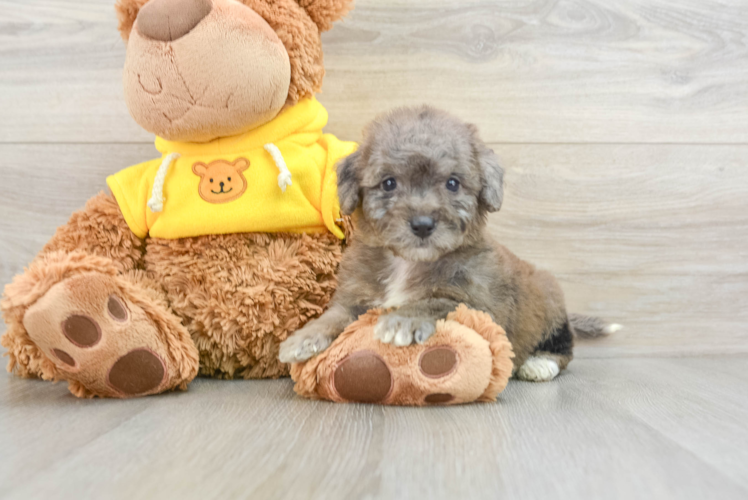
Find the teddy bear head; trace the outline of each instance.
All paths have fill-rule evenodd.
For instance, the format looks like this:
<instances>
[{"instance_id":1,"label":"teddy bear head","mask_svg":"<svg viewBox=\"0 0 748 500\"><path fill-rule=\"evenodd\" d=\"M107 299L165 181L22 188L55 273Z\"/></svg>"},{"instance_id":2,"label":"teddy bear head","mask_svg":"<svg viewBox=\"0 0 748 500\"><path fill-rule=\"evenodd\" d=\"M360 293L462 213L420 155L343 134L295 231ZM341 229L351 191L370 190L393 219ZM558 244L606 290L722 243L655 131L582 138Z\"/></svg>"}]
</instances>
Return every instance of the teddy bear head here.
<instances>
[{"instance_id":1,"label":"teddy bear head","mask_svg":"<svg viewBox=\"0 0 748 500\"><path fill-rule=\"evenodd\" d=\"M328 29L350 9L353 0L119 0L117 7L120 33L128 43L123 79L126 103L133 117L143 128L168 140L191 142L206 142L217 138L246 132L270 121L284 108L320 90L324 73L320 33Z\"/></svg>"}]
</instances>

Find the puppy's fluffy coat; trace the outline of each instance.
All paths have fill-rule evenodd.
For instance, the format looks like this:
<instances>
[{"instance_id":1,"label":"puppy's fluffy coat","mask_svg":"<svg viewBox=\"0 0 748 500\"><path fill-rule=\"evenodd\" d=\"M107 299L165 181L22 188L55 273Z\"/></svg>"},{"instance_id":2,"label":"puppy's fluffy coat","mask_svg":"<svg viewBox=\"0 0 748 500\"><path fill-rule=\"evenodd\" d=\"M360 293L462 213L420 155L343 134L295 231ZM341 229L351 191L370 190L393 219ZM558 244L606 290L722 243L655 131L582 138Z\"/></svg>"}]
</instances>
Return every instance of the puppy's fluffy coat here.
<instances>
[{"instance_id":1,"label":"puppy's fluffy coat","mask_svg":"<svg viewBox=\"0 0 748 500\"><path fill-rule=\"evenodd\" d=\"M489 313L506 331L515 351L516 376L528 380L551 380L572 360L573 330L566 313L562 291L552 275L525 262L494 241L485 232L487 213L500 210L503 194L503 172L494 153L479 139L476 128L442 111L425 106L398 109L373 121L366 129L361 148L338 165L338 186L342 213L352 214L356 231L339 269L339 286L327 311L281 343L280 361L301 362L328 347L344 328L369 308L397 308L380 318L374 332L380 340L400 346L426 341L435 331L435 324L461 303ZM606 333L604 322L574 315L572 319L588 337Z\"/></svg>"}]
</instances>

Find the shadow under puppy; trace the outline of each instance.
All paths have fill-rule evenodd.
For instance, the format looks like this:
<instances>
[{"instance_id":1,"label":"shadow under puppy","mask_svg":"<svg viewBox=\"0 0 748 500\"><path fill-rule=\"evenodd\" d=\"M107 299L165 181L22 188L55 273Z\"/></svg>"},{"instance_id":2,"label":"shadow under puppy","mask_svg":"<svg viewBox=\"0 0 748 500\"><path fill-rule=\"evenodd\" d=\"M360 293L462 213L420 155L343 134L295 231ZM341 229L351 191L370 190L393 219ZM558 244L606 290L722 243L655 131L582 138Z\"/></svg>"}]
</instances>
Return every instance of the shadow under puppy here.
<instances>
[{"instance_id":1,"label":"shadow under puppy","mask_svg":"<svg viewBox=\"0 0 748 500\"><path fill-rule=\"evenodd\" d=\"M338 288L327 311L288 338L279 348L282 362L302 362L327 348L340 333L361 314L370 308L397 308L380 317L374 333L383 342L401 346L424 342L435 332L435 323L461 304L489 313L506 331L515 352L515 376L524 380L545 381L553 379L571 361L575 326L580 335L595 336L614 331L618 325L607 325L600 319L567 314L562 291L553 275L519 259L485 232L487 213L500 210L503 196L503 171L495 154L479 138L476 127L439 110L426 106L398 109L378 118L366 128L361 148L338 164L338 189L342 213L352 214L356 231L340 265Z\"/></svg>"}]
</instances>

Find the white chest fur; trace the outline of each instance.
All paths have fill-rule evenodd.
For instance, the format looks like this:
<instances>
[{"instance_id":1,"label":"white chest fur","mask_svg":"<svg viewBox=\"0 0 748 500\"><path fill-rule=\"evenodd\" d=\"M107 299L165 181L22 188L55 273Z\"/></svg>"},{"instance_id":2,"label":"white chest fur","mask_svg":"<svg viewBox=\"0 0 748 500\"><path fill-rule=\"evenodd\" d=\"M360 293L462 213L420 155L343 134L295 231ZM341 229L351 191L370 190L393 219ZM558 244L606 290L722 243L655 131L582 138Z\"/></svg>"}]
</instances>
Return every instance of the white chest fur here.
<instances>
[{"instance_id":1,"label":"white chest fur","mask_svg":"<svg viewBox=\"0 0 748 500\"><path fill-rule=\"evenodd\" d=\"M409 279L415 264L399 257L393 256L390 260L390 275L385 282L386 286L384 300L382 307L386 308L395 307L399 307L408 302L409 296L406 290Z\"/></svg>"}]
</instances>

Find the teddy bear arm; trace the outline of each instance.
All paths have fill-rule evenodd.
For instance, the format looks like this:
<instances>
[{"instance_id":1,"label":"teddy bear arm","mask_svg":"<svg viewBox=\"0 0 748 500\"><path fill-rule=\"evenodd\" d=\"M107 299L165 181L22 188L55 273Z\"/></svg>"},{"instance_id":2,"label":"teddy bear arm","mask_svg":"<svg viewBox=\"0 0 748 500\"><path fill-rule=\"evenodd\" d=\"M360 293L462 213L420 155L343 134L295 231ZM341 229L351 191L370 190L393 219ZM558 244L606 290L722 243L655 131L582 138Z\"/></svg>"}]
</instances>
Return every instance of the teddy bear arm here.
<instances>
[{"instance_id":1,"label":"teddy bear arm","mask_svg":"<svg viewBox=\"0 0 748 500\"><path fill-rule=\"evenodd\" d=\"M40 252L40 257L54 252L79 252L111 259L123 272L142 267L142 263L145 249L144 242L130 230L118 205L113 196L102 192L89 200L84 208L74 213L66 224L59 227L55 234Z\"/></svg>"}]
</instances>

